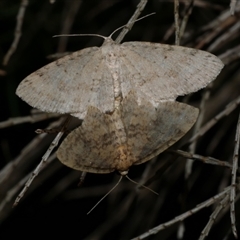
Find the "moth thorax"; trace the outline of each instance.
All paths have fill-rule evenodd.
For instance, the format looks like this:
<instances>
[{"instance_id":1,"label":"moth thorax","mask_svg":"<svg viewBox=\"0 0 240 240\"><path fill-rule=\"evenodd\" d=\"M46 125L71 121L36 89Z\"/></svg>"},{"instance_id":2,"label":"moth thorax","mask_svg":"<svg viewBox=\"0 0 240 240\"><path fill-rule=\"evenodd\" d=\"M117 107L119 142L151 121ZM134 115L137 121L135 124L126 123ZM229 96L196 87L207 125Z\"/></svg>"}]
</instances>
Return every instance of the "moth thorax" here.
<instances>
[{"instance_id":1,"label":"moth thorax","mask_svg":"<svg viewBox=\"0 0 240 240\"><path fill-rule=\"evenodd\" d=\"M102 50L105 56L105 62L106 66L111 74L112 78L113 89L114 97L115 99L121 95L121 65L119 61L119 48L114 48L110 46L106 46L102 48Z\"/></svg>"}]
</instances>

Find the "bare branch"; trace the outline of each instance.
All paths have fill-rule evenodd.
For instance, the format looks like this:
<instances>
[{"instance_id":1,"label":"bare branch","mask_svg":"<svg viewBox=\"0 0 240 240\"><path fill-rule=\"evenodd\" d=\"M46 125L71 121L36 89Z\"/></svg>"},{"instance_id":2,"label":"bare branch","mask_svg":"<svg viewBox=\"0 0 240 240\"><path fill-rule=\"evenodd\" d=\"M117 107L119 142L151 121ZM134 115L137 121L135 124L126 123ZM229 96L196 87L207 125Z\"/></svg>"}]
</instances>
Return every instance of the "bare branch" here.
<instances>
[{"instance_id":1,"label":"bare branch","mask_svg":"<svg viewBox=\"0 0 240 240\"><path fill-rule=\"evenodd\" d=\"M15 51L19 42L22 32L21 33L23 21L25 12L28 5L28 0L22 0L21 3L17 17L17 22L14 34L14 40L10 48L5 56L3 60L3 64L5 67L8 63L10 58Z\"/></svg>"}]
</instances>

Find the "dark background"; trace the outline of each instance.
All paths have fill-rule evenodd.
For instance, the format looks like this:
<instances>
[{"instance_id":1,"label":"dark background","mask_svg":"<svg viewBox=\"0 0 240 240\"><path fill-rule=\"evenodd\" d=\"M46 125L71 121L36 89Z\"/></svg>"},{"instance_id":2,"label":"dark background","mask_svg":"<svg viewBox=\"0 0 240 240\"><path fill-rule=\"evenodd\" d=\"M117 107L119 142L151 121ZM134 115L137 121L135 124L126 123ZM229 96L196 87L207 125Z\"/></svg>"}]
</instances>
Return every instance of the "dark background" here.
<instances>
[{"instance_id":1,"label":"dark background","mask_svg":"<svg viewBox=\"0 0 240 240\"><path fill-rule=\"evenodd\" d=\"M165 152L156 159L130 169L129 176L139 183L147 170L147 180L154 176L154 181L148 186L159 193L159 197L146 190L140 189L124 178L116 190L104 199L90 215L85 215L97 201L112 188L119 179L119 175L115 173L103 175L88 174L83 185L77 188L80 173L64 166L55 158L37 177L20 203L15 209L11 209L16 193L6 201L7 194L18 185L25 175L32 171L39 162L55 135L37 136L34 130L47 127L55 120L51 119L32 124L25 123L0 129L0 202L4 203L0 218L1 223L0 227L1 239L8 239L15 237L29 239L50 236L58 238L66 234L70 240L73 236L79 239L130 239L193 208L198 204L212 197L230 184L231 171L227 168L194 162L191 176L186 180L184 176L186 159ZM100 46L103 40L97 37L52 38L54 34L69 33L94 33L108 36L117 28L127 23L137 7L138 1L114 0L85 1L75 0L56 0L56 4L51 4L47 1L30 0L24 16L21 39L7 66L1 65L0 88L0 121L5 121L11 118L30 115L31 107L16 96L15 91L19 83L28 75L51 61L46 57L57 52L73 51L92 46ZM232 54L226 56L222 55L240 44L240 31L230 31L239 21L240 11L231 17L229 13L229 1L196 1L180 45L210 50L216 55L220 55L226 66L212 86L210 97L206 104L203 124L225 109L228 104L239 96L240 83L239 72L240 60ZM157 13L136 23L133 28L125 37L123 41L144 41L174 44L174 21L173 2L152 0L148 3L141 16L154 12ZM239 110L239 106L228 116L223 118L196 142L196 153L205 156L210 156L231 163L234 149L234 141ZM20 1L0 0L0 58L2 62L14 38L14 32ZM216 204L186 219L183 223L185 227L184 239L197 239L215 208ZM234 239L231 233L229 209L227 205L213 225L208 239ZM177 231L179 227L178 223L147 239L177 239ZM189 96L179 98L179 101L187 102L191 105L199 107L204 91L203 90ZM191 131L180 141L171 148L178 149L191 137ZM180 2L180 18L183 18L186 5ZM214 26L209 25L225 14L229 15ZM236 221L239 230L239 209L236 203ZM223 37L225 38L213 48L209 47ZM180 149L188 151L187 145ZM172 29L170 36L165 35Z\"/></svg>"}]
</instances>

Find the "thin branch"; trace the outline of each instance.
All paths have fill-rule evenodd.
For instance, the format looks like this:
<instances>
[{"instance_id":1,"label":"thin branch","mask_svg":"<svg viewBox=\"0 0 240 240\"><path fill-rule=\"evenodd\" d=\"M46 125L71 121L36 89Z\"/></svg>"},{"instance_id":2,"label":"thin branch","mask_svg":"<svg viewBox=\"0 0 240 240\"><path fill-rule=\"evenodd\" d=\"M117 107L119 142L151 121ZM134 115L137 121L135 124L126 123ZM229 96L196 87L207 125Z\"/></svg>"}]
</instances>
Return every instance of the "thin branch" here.
<instances>
[{"instance_id":1,"label":"thin branch","mask_svg":"<svg viewBox=\"0 0 240 240\"><path fill-rule=\"evenodd\" d=\"M27 123L34 123L48 119L55 118L60 116L60 114L56 113L50 113L42 112L42 113L31 115L23 117L21 117L9 118L8 120L0 122L0 129L1 129L13 126L20 124Z\"/></svg>"},{"instance_id":2,"label":"thin branch","mask_svg":"<svg viewBox=\"0 0 240 240\"><path fill-rule=\"evenodd\" d=\"M130 31L134 24L137 19L145 7L148 1L149 0L140 0L140 3L139 3L135 12L128 22L124 27L120 34L118 36L115 41L117 43L121 43L121 42L127 33Z\"/></svg>"},{"instance_id":3,"label":"thin branch","mask_svg":"<svg viewBox=\"0 0 240 240\"><path fill-rule=\"evenodd\" d=\"M222 210L224 209L229 202L229 194L228 194L223 198L224 199L220 201L218 205L214 211L211 215L209 221L201 233L200 238L199 236L199 240L204 240L208 235L217 217L221 211Z\"/></svg>"},{"instance_id":4,"label":"thin branch","mask_svg":"<svg viewBox=\"0 0 240 240\"><path fill-rule=\"evenodd\" d=\"M180 27L179 18L179 2L178 0L174 0L174 12L175 28L175 45L180 45L180 29L179 25Z\"/></svg>"},{"instance_id":5,"label":"thin branch","mask_svg":"<svg viewBox=\"0 0 240 240\"><path fill-rule=\"evenodd\" d=\"M198 205L194 208L174 218L174 219L167 222L159 225L136 237L131 240L139 240L144 239L150 236L151 235L157 234L159 231L163 230L172 225L178 222L182 221L192 215L204 208L209 206L213 204L217 201L221 199L227 194L229 194L229 193L231 189L231 185L229 188L228 186L225 190L211 198L205 201Z\"/></svg>"},{"instance_id":6,"label":"thin branch","mask_svg":"<svg viewBox=\"0 0 240 240\"><path fill-rule=\"evenodd\" d=\"M226 106L224 110L218 114L203 126L201 128L198 133L193 136L188 142L189 143L194 141L198 138L202 136L210 129L221 119L224 117L228 116L233 110L235 110L240 103L240 96L234 100Z\"/></svg>"},{"instance_id":7,"label":"thin branch","mask_svg":"<svg viewBox=\"0 0 240 240\"><path fill-rule=\"evenodd\" d=\"M13 205L14 207L18 205L19 202L26 192L35 178L39 173L42 169L54 148L58 145L58 143L62 136L65 132L66 125L69 123L70 117L68 117L63 125L62 130L63 131L59 132L51 144L46 152L43 156L41 161L36 168L32 173L31 176L26 183L24 188L23 189L19 194L16 199Z\"/></svg>"},{"instance_id":8,"label":"thin branch","mask_svg":"<svg viewBox=\"0 0 240 240\"><path fill-rule=\"evenodd\" d=\"M230 41L231 39L239 37L238 36L238 34L240 30L240 23L238 20L235 24L228 29L220 36L209 46L207 50L210 52L214 51L212 50L217 50L221 48L223 44L224 44Z\"/></svg>"},{"instance_id":9,"label":"thin branch","mask_svg":"<svg viewBox=\"0 0 240 240\"><path fill-rule=\"evenodd\" d=\"M225 65L227 65L239 59L240 57L240 45L237 45L237 46L230 49L223 53L224 54L219 55L219 58L223 61Z\"/></svg>"},{"instance_id":10,"label":"thin branch","mask_svg":"<svg viewBox=\"0 0 240 240\"><path fill-rule=\"evenodd\" d=\"M82 2L81 0L74 0L76 1L71 1L71 3L70 5L68 1L66 1L65 6L66 12L64 17L63 26L61 32L61 34L68 34L74 22L76 16L81 6ZM60 38L59 41L58 48L57 52L63 52L65 51L68 39L69 38Z\"/></svg>"},{"instance_id":11,"label":"thin branch","mask_svg":"<svg viewBox=\"0 0 240 240\"><path fill-rule=\"evenodd\" d=\"M206 103L209 98L210 94L210 87L208 87L204 92L203 97L202 97L199 109L200 111L197 121L194 126L193 132L193 136L194 135L198 133L203 121L205 114L206 107ZM188 161L186 162L185 171L185 178L187 179L190 174L191 174L193 162L192 161ZM191 153L195 153L196 148L197 144L197 138L196 140L192 142L189 146L189 150Z\"/></svg>"},{"instance_id":12,"label":"thin branch","mask_svg":"<svg viewBox=\"0 0 240 240\"><path fill-rule=\"evenodd\" d=\"M2 213L6 206L8 204L12 201L17 192L19 192L22 188L26 182L31 176L31 173L30 173L27 175L17 183L14 187L9 190L8 191L4 199L3 200L0 204L0 213ZM55 155L52 155L48 160L41 170L42 170L48 166L56 157Z\"/></svg>"},{"instance_id":13,"label":"thin branch","mask_svg":"<svg viewBox=\"0 0 240 240\"><path fill-rule=\"evenodd\" d=\"M186 5L184 10L183 17L180 28L180 35L179 37L181 42L181 39L185 31L189 18L192 13L193 8L194 6L195 0L189 0L187 5Z\"/></svg>"},{"instance_id":14,"label":"thin branch","mask_svg":"<svg viewBox=\"0 0 240 240\"><path fill-rule=\"evenodd\" d=\"M21 33L22 27L22 25L24 17L25 12L29 2L27 1L29 0L22 0L21 3L17 17L17 22L14 34L14 40L10 48L6 54L3 60L3 64L5 67L8 63L11 56L12 56L16 49L20 39L22 32Z\"/></svg>"},{"instance_id":15,"label":"thin branch","mask_svg":"<svg viewBox=\"0 0 240 240\"><path fill-rule=\"evenodd\" d=\"M233 159L232 176L231 184L232 186L230 196L230 203L231 209L230 214L232 229L233 235L234 233L235 238L238 238L237 233L236 227L235 210L235 206L236 188L236 178L238 166L238 158L240 139L240 115L239 113L239 118L238 120L236 132L235 139L235 146L234 150Z\"/></svg>"},{"instance_id":16,"label":"thin branch","mask_svg":"<svg viewBox=\"0 0 240 240\"><path fill-rule=\"evenodd\" d=\"M186 158L197 160L207 164L215 165L224 167L232 169L232 165L229 163L225 161L222 161L212 157L207 157L196 154L191 153L182 151L183 150L175 150L177 151L171 150L167 150L167 152L174 153L175 153Z\"/></svg>"},{"instance_id":17,"label":"thin branch","mask_svg":"<svg viewBox=\"0 0 240 240\"><path fill-rule=\"evenodd\" d=\"M230 5L230 12L233 16L234 14L237 2L237 0L231 0Z\"/></svg>"}]
</instances>

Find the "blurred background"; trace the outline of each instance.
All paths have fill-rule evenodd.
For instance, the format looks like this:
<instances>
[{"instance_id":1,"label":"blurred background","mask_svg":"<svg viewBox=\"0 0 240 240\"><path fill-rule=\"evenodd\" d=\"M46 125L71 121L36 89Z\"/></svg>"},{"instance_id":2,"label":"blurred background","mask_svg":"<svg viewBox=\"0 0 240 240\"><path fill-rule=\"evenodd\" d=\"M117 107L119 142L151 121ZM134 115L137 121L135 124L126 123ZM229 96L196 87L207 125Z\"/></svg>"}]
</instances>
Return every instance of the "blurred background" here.
<instances>
[{"instance_id":1,"label":"blurred background","mask_svg":"<svg viewBox=\"0 0 240 240\"><path fill-rule=\"evenodd\" d=\"M187 211L218 193L231 183L231 170L225 167L212 165L187 159L173 153L165 152L145 164L131 167L129 175L132 179L145 185L158 192L158 196L124 179L114 191L102 201L98 207L89 215L85 215L118 181L119 175L115 173L107 174L88 174L82 186L78 187L80 173L61 164L53 155L49 164L36 178L17 207L12 210L12 204L26 181L26 177L38 164L56 134L36 134L34 130L59 126L59 118L54 117L33 123L25 122L20 118L20 123L16 124L16 118L35 115L30 106L15 95L15 91L18 85L26 76L52 61L52 54L70 52L93 46L101 46L103 39L96 37L51 38L55 34L84 33L94 33L108 36L117 28L127 23L135 11L139 1L133 0L100 0L96 1L72 0L56 0L53 5L47 0L12 1L0 0L0 57L1 61L0 74L0 104L1 108L0 123L0 223L1 240L13 237L32 239L36 234L38 238L49 236L60 237L64 234L81 239L131 239L162 223L166 222ZM225 65L221 73L209 88L178 99L196 107L202 106L203 118L199 126L191 131L170 149L175 150L193 151L201 156L208 156L231 163L235 146L234 142L239 112L240 78L240 20L240 5L238 0L234 15L230 14L229 1L180 1L179 12L180 20L187 24L179 45L205 50L219 56ZM175 44L174 13L174 1L150 0L140 16L155 12L156 14L137 22L122 41L142 41ZM198 212L180 223L175 224L146 239L198 239L210 216L216 207L217 203ZM229 207L228 204L216 219L207 239L234 239L231 230ZM188 140L205 124L227 108L231 102L232 109L202 136L189 148ZM26 13L22 17L21 35L15 51L6 64L4 59L13 42L19 9L24 9ZM240 211L237 201L236 208L236 223L239 231ZM193 163L191 173L186 177L186 165L190 166L189 161ZM74 128L82 122L74 119L70 128ZM120 32L116 32L113 37L114 40Z\"/></svg>"}]
</instances>

